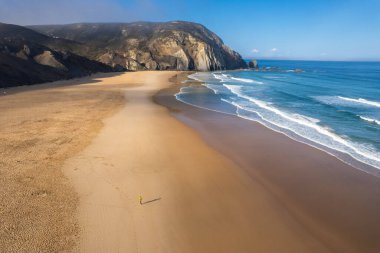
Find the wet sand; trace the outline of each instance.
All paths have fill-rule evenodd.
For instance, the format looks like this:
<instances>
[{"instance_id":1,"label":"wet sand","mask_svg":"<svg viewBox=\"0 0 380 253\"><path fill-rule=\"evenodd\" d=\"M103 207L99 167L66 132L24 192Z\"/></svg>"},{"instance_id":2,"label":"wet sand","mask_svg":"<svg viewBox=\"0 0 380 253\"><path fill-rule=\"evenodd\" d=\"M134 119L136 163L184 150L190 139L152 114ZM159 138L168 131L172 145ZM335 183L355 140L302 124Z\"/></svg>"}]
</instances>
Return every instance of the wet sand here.
<instances>
[{"instance_id":1,"label":"wet sand","mask_svg":"<svg viewBox=\"0 0 380 253\"><path fill-rule=\"evenodd\" d=\"M380 179L357 170L322 152L267 129L258 124L235 117L194 108L178 102L173 97L184 75L179 72L162 72L149 71L107 75L40 86L11 89L0 100L2 115L0 124L1 150L1 195L0 252L228 252L379 252L379 247Z\"/></svg>"},{"instance_id":2,"label":"wet sand","mask_svg":"<svg viewBox=\"0 0 380 253\"><path fill-rule=\"evenodd\" d=\"M311 234L333 252L380 252L380 246L380 192L380 178L366 173L347 165L331 155L302 143L297 142L281 134L268 129L258 123L228 115L196 108L177 101L172 95L178 91L182 77L176 81L177 85L158 93L156 97L157 102L170 108L175 117L200 133L201 137L213 148L232 160L252 178L256 181L280 203L285 210Z\"/></svg>"},{"instance_id":3,"label":"wet sand","mask_svg":"<svg viewBox=\"0 0 380 253\"><path fill-rule=\"evenodd\" d=\"M279 204L277 200L254 179L250 178L231 161L212 149L199 137L197 133L170 115L169 110L153 102L152 96L161 89L170 86L169 78L175 73L171 72L139 72L124 74L124 83L132 83L133 87L125 89L126 103L124 108L104 122L104 127L90 145L85 150L66 162L65 171L79 194L79 224L82 229L80 244L80 252L274 252L329 252L329 249L312 235ZM138 202L140 194L143 198L142 205Z\"/></svg>"}]
</instances>

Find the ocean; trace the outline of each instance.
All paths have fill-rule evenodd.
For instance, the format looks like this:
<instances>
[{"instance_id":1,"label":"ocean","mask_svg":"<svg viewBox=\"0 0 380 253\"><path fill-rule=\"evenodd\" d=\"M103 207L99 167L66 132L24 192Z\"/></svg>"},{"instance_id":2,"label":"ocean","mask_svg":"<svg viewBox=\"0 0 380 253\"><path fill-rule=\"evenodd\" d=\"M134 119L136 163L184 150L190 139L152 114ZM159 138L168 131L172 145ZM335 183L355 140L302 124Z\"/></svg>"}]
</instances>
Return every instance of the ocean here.
<instances>
[{"instance_id":1,"label":"ocean","mask_svg":"<svg viewBox=\"0 0 380 253\"><path fill-rule=\"evenodd\" d=\"M188 80L184 82L184 87L175 95L178 100L197 107L229 114L233 114L245 119L255 121L273 130L285 134L291 138L325 151L353 166L368 172L375 171L380 171L380 62L332 62L310 61L285 61L263 60L258 62L260 67L260 71L248 70L208 72L201 72L190 75Z\"/></svg>"}]
</instances>

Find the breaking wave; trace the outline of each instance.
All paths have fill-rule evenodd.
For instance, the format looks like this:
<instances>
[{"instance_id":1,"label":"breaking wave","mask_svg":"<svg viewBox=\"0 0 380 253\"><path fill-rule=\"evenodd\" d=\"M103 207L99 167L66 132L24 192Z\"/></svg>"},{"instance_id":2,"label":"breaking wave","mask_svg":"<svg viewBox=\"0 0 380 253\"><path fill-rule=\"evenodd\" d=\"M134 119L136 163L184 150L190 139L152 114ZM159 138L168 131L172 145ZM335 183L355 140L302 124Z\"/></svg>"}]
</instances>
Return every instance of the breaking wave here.
<instances>
[{"instance_id":1,"label":"breaking wave","mask_svg":"<svg viewBox=\"0 0 380 253\"><path fill-rule=\"evenodd\" d=\"M318 125L319 120L317 119L297 114L288 113L277 108L268 103L251 97L244 94L241 90L242 86L224 84L223 86L230 90L233 94L254 104L248 104L238 100L233 101L226 99L224 101L234 105L238 108L247 111L255 113L266 123L269 123L281 128L288 130L308 140L319 144L328 148L336 150L345 153L362 162L371 165L380 169L380 154L368 146L351 142L334 133L331 129ZM248 118L246 114L244 118Z\"/></svg>"},{"instance_id":2,"label":"breaking wave","mask_svg":"<svg viewBox=\"0 0 380 253\"><path fill-rule=\"evenodd\" d=\"M380 125L380 120L370 118L362 116L359 116L361 119L369 122L374 123L378 125Z\"/></svg>"},{"instance_id":3,"label":"breaking wave","mask_svg":"<svg viewBox=\"0 0 380 253\"><path fill-rule=\"evenodd\" d=\"M357 99L344 97L340 96L338 96L338 98L343 100L351 102L356 103L362 104L370 106L379 107L380 109L380 102L372 101L366 99L360 98Z\"/></svg>"}]
</instances>

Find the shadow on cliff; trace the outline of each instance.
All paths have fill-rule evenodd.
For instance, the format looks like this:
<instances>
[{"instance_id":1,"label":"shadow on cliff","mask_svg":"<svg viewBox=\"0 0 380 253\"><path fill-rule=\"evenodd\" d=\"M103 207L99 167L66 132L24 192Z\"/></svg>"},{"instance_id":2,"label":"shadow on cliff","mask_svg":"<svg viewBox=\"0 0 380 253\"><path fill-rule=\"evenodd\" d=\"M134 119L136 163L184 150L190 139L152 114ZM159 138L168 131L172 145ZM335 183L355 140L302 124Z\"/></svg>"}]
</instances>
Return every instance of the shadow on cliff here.
<instances>
[{"instance_id":1,"label":"shadow on cliff","mask_svg":"<svg viewBox=\"0 0 380 253\"><path fill-rule=\"evenodd\" d=\"M29 91L34 90L32 91L43 90L53 88L63 87L70 86L85 84L93 84L102 82L98 79L119 76L129 71L125 71L123 72L118 72L98 73L87 76L80 77L69 79L60 80L51 82L46 82L38 84L25 85L19 86L14 87L0 88L0 97L11 94L14 94L22 92Z\"/></svg>"}]
</instances>

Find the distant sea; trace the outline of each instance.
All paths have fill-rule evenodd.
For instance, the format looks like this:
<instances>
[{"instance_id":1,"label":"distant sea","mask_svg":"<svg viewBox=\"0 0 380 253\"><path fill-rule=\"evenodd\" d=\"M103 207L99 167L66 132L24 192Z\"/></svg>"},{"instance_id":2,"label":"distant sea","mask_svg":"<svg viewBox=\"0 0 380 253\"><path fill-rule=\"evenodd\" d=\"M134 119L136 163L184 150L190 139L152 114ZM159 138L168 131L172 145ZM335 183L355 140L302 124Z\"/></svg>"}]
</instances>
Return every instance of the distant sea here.
<instances>
[{"instance_id":1,"label":"distant sea","mask_svg":"<svg viewBox=\"0 0 380 253\"><path fill-rule=\"evenodd\" d=\"M285 134L294 139L321 149L358 168L368 171L380 169L380 63L372 62L332 62L310 61L285 61L263 60L259 62L260 71L247 70L233 71L201 72L190 75L186 85L176 94L176 98L185 103L198 107L235 115L245 119L258 122L271 129Z\"/></svg>"}]
</instances>

